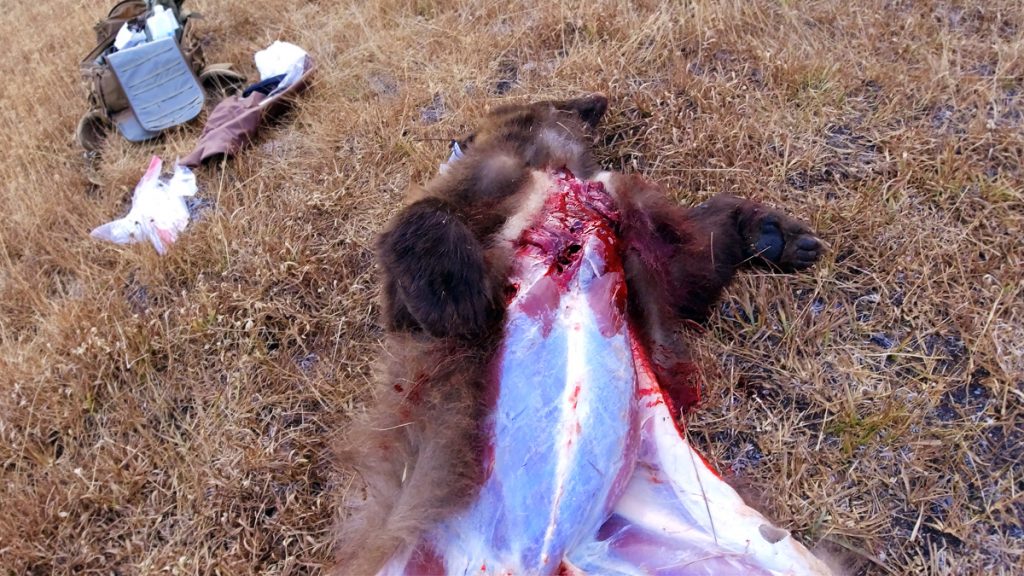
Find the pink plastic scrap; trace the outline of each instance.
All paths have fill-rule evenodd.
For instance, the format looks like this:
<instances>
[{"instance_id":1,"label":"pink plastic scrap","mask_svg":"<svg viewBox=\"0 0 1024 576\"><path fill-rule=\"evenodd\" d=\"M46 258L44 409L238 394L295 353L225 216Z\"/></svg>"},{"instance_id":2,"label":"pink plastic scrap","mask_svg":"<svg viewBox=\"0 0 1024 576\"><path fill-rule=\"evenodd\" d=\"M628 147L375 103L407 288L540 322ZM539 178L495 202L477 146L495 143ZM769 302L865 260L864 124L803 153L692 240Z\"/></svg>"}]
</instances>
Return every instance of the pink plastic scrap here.
<instances>
[{"instance_id":1,"label":"pink plastic scrap","mask_svg":"<svg viewBox=\"0 0 1024 576\"><path fill-rule=\"evenodd\" d=\"M455 574L504 575L565 574L625 575L779 575L830 574L829 569L783 529L777 528L740 498L689 444L674 416L671 399L662 390L625 312L626 288L613 225L618 217L612 200L600 183L580 181L565 171L551 173L550 195L542 215L519 239L511 284L516 291L508 307L503 347L496 357L495 404L486 424L491 444L485 459L486 479L474 504L430 531L417 545L399 551L381 573L390 575Z\"/></svg>"},{"instance_id":2,"label":"pink plastic scrap","mask_svg":"<svg viewBox=\"0 0 1024 576\"><path fill-rule=\"evenodd\" d=\"M176 165L172 176L167 181L160 178L163 162L158 156L153 156L147 170L135 188L131 208L126 216L98 227L90 232L92 237L122 244L128 244L149 240L160 255L164 255L189 222L189 211L184 198L195 195L197 189L195 176L187 167Z\"/></svg>"}]
</instances>

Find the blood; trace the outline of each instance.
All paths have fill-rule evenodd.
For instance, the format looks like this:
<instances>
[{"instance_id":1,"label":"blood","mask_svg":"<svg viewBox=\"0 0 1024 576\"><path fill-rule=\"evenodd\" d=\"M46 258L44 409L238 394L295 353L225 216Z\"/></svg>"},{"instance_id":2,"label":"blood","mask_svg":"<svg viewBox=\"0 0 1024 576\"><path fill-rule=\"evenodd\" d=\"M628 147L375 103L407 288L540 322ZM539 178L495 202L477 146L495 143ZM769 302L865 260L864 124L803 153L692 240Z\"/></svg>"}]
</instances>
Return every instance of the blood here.
<instances>
[{"instance_id":1,"label":"blood","mask_svg":"<svg viewBox=\"0 0 1024 576\"><path fill-rule=\"evenodd\" d=\"M405 396L399 408L399 415L404 420L412 419L413 409L422 403L423 388L428 385L428 380L429 376L424 373L420 373L417 377ZM395 383L393 386L397 393L405 393L405 389L399 383Z\"/></svg>"},{"instance_id":2,"label":"blood","mask_svg":"<svg viewBox=\"0 0 1024 576\"><path fill-rule=\"evenodd\" d=\"M704 467L709 471L717 478L721 479L722 477L720 473L715 469L701 453L695 450L691 450L691 453L695 455L699 458Z\"/></svg>"},{"instance_id":3,"label":"blood","mask_svg":"<svg viewBox=\"0 0 1024 576\"><path fill-rule=\"evenodd\" d=\"M650 408L658 405L662 402L666 404L670 414L678 416L672 397L665 391L663 378L659 378L657 369L651 362L649 353L637 336L637 331L631 325L630 329L632 354L635 361L635 368L642 382L645 379L656 384L656 386L639 388L637 392L640 397L654 396L654 399L647 400L646 407ZM684 431L677 420L673 417L673 421L681 436Z\"/></svg>"},{"instance_id":4,"label":"blood","mask_svg":"<svg viewBox=\"0 0 1024 576\"><path fill-rule=\"evenodd\" d=\"M620 332L625 322L625 306L626 288L622 274L608 273L604 275L594 279L587 293L587 301L595 315L600 333L605 337L609 337Z\"/></svg>"},{"instance_id":5,"label":"blood","mask_svg":"<svg viewBox=\"0 0 1024 576\"><path fill-rule=\"evenodd\" d=\"M516 304L517 309L531 318L540 322L542 329L542 334L545 338L550 333L560 301L560 288L550 276L543 276L525 292L521 294Z\"/></svg>"},{"instance_id":6,"label":"blood","mask_svg":"<svg viewBox=\"0 0 1024 576\"><path fill-rule=\"evenodd\" d=\"M570 171L565 169L552 173L553 189L547 198L542 212L543 216L538 223L524 231L519 241L520 248L516 257L528 256L530 260L542 262L546 268L544 275L555 280L561 290L573 278L580 265L585 240L592 235L596 236L601 244L611 247L616 245L616 236L613 229L618 221L618 213L611 197L600 182L585 182L576 178ZM617 264L610 267L609 271L621 271L618 255L610 248L607 255Z\"/></svg>"},{"instance_id":7,"label":"blood","mask_svg":"<svg viewBox=\"0 0 1024 576\"><path fill-rule=\"evenodd\" d=\"M515 272L504 292L511 311L518 310L530 318L540 321L543 337L549 334L563 295L574 280L580 281L580 268L585 261L596 272L596 277L585 277L587 302L594 314L601 334L606 337L620 332L625 321L627 294L617 232L619 214L612 198L602 183L580 181L568 169L552 172L552 187L538 221L521 235L516 256L521 268Z\"/></svg>"},{"instance_id":8,"label":"blood","mask_svg":"<svg viewBox=\"0 0 1024 576\"><path fill-rule=\"evenodd\" d=\"M510 304L515 298L518 294L520 287L520 283L510 283L505 286L504 296L506 305Z\"/></svg>"},{"instance_id":9,"label":"blood","mask_svg":"<svg viewBox=\"0 0 1024 576\"><path fill-rule=\"evenodd\" d=\"M624 225L614 200L601 183L580 181L567 170L552 173L552 187L536 222L524 231L517 242L514 269L505 288L509 323L528 321L537 322L543 335L549 334L564 305L562 297L572 290L582 290L588 308L592 311L601 335L607 338L626 330L636 364L637 375L644 386L636 390L637 400L631 411L635 419L643 409L665 405L681 437L683 432L676 407L689 410L699 402L701 377L698 367L691 362L677 362L667 366L655 365L649 352L638 337L640 332L627 321L627 289L622 261L623 246L619 239ZM493 409L501 391L500 366L506 347L517 343L502 342L489 371L485 393L487 406ZM484 429L483 468L489 482L500 482L500 478L494 477L496 450L492 418L488 418ZM607 497L611 503L621 497L633 470L624 467ZM666 250L665 240L659 237L642 247L643 256L658 261ZM572 446L583 433L581 423L576 420L562 431L566 445ZM577 410L584 382L574 382L568 401L573 410ZM639 434L624 451L627 459L639 449ZM614 515L600 531L610 535L617 527ZM562 562L557 574L574 574L573 568ZM649 480L655 484L665 481L653 470ZM585 326L577 324L569 329L583 330ZM555 507L561 497L560 491L555 497ZM503 539L495 535L492 545ZM662 354L657 359L666 363ZM487 572L485 563L480 572Z\"/></svg>"},{"instance_id":10,"label":"blood","mask_svg":"<svg viewBox=\"0 0 1024 576\"><path fill-rule=\"evenodd\" d=\"M577 383L569 399L573 409L577 409L579 397L581 390L581 384Z\"/></svg>"},{"instance_id":11,"label":"blood","mask_svg":"<svg viewBox=\"0 0 1024 576\"><path fill-rule=\"evenodd\" d=\"M703 381L703 376L699 366L692 362L685 361L679 362L663 370L669 376L659 381L672 401L673 406L680 410L683 414L687 413L699 404L701 397L701 388Z\"/></svg>"},{"instance_id":12,"label":"blood","mask_svg":"<svg viewBox=\"0 0 1024 576\"><path fill-rule=\"evenodd\" d=\"M412 552L409 563L405 566L405 573L412 575L440 575L446 573L445 562L432 545L424 541L422 541Z\"/></svg>"}]
</instances>

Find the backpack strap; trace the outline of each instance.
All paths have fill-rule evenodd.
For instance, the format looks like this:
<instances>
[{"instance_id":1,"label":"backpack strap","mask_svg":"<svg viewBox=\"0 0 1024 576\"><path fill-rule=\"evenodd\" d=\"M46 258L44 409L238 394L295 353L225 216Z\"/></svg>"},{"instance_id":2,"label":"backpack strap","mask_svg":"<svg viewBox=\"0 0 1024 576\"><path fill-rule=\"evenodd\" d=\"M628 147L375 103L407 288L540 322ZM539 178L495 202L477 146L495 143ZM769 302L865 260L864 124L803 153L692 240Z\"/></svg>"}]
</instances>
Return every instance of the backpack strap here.
<instances>
[{"instance_id":1,"label":"backpack strap","mask_svg":"<svg viewBox=\"0 0 1024 576\"><path fill-rule=\"evenodd\" d=\"M124 23L137 17L143 14L147 11L147 0L122 0L111 8L106 18L100 21L95 25L95 29L97 37L97 42L100 44L106 43L108 47Z\"/></svg>"},{"instance_id":2,"label":"backpack strap","mask_svg":"<svg viewBox=\"0 0 1024 576\"><path fill-rule=\"evenodd\" d=\"M103 112L95 108L93 108L82 117L77 125L75 135L77 143L88 152L97 152L101 147L106 136L112 128L111 122Z\"/></svg>"},{"instance_id":3,"label":"backpack strap","mask_svg":"<svg viewBox=\"0 0 1024 576\"><path fill-rule=\"evenodd\" d=\"M198 77L205 91L211 95L217 94L226 96L234 93L240 91L246 83L246 77L233 69L233 65L229 63L217 63L206 65L199 73Z\"/></svg>"}]
</instances>

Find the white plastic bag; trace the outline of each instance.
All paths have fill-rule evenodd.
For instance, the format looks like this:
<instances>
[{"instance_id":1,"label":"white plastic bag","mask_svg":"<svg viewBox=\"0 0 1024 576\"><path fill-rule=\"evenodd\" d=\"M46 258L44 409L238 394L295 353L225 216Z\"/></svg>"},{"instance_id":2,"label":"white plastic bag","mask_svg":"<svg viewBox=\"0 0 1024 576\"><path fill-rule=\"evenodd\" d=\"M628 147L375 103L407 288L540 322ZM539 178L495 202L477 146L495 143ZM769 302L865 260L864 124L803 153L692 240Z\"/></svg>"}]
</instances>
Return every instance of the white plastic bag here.
<instances>
[{"instance_id":1,"label":"white plastic bag","mask_svg":"<svg viewBox=\"0 0 1024 576\"><path fill-rule=\"evenodd\" d=\"M96 228L90 233L92 237L122 244L136 243L148 239L162 256L189 223L189 211L184 198L193 196L197 190L195 175L186 167L176 165L172 177L165 181L160 179L163 162L158 156L153 156L148 169L135 188L131 209L126 216Z\"/></svg>"},{"instance_id":2,"label":"white plastic bag","mask_svg":"<svg viewBox=\"0 0 1024 576\"><path fill-rule=\"evenodd\" d=\"M267 48L256 53L254 59L262 81L281 74L286 75L271 94L280 92L300 78L305 69L306 50L288 42L276 41Z\"/></svg>"}]
</instances>

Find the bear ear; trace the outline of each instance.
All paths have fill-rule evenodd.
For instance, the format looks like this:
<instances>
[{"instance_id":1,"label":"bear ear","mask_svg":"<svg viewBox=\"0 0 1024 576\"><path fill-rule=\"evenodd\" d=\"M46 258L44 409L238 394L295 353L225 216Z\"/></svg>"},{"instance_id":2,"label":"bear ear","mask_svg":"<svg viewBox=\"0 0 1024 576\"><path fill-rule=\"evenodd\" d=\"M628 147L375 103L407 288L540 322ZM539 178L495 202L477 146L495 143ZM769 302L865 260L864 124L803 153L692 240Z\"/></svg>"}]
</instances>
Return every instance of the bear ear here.
<instances>
[{"instance_id":1,"label":"bear ear","mask_svg":"<svg viewBox=\"0 0 1024 576\"><path fill-rule=\"evenodd\" d=\"M608 103L608 97L601 93L594 93L584 97L568 100L553 102L554 107L559 110L568 111L577 113L584 122L592 128L597 126L607 109Z\"/></svg>"}]
</instances>

